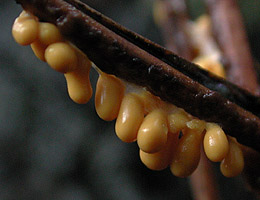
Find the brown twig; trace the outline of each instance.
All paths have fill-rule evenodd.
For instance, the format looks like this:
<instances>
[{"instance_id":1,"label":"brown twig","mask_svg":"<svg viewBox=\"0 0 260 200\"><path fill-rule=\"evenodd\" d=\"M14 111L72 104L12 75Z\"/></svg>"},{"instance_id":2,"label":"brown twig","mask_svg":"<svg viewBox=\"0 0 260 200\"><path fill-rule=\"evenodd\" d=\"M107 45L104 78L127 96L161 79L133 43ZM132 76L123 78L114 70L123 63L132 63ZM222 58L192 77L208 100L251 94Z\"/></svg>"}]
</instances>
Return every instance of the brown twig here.
<instances>
[{"instance_id":1,"label":"brown twig","mask_svg":"<svg viewBox=\"0 0 260 200\"><path fill-rule=\"evenodd\" d=\"M231 101L251 112L256 115L260 115L260 100L259 98L236 86L206 71L201 69L196 65L188 62L169 51L139 35L128 30L91 8L87 6L76 0L71 0L57 1L53 0L47 3L50 4L55 4L55 2L72 4L76 8L80 11L84 13L119 36L124 38L133 44L148 52L152 55L158 58L164 62L170 65L193 80L205 86L210 89L218 92L225 97ZM28 8L32 10L38 5L38 12L35 14L41 15L46 20L50 20L50 22L56 23L54 18L59 16L53 16L53 18L47 17L43 11L41 14L41 2L37 1L33 2L26 0L17 0L17 2L22 2L23 4L27 4ZM93 32L94 31L90 31L92 37L89 36L90 39L94 37ZM83 45L79 39L78 39L77 43L81 43L81 47Z\"/></svg>"},{"instance_id":2,"label":"brown twig","mask_svg":"<svg viewBox=\"0 0 260 200\"><path fill-rule=\"evenodd\" d=\"M206 200L219 200L220 198L218 191L217 184L216 184L213 170L212 165L207 158L204 152L204 150L201 151L201 156L199 164L197 168L191 176L190 179L192 187L192 190L195 198L193 199Z\"/></svg>"},{"instance_id":3,"label":"brown twig","mask_svg":"<svg viewBox=\"0 0 260 200\"><path fill-rule=\"evenodd\" d=\"M188 60L192 60L193 56L193 52L191 48L191 44L187 32L187 28L188 18L187 9L185 1L175 0L157 0L156 4L157 8L155 8L155 16L158 16L158 22L163 36L165 47L170 50L176 53L182 57Z\"/></svg>"},{"instance_id":4,"label":"brown twig","mask_svg":"<svg viewBox=\"0 0 260 200\"><path fill-rule=\"evenodd\" d=\"M55 23L65 37L85 53L93 62L99 66L101 70L107 73L113 74L125 80L147 88L150 91L164 100L183 108L193 115L205 120L218 123L222 126L226 133L236 137L239 142L260 151L260 119L254 115L238 106L224 97L219 93L208 88L200 84L195 79L201 76L208 80L214 79L211 75L202 70L198 69L195 65L182 59L176 55L129 31L116 24L107 18L77 0L53 0L49 1L31 0L16 0L27 10L38 16L40 20ZM190 72L195 78L193 79L184 73ZM220 79L219 80L228 85L233 87L232 84Z\"/></svg>"},{"instance_id":5,"label":"brown twig","mask_svg":"<svg viewBox=\"0 0 260 200\"><path fill-rule=\"evenodd\" d=\"M256 93L259 86L257 82L257 78L256 73L253 66L253 59L249 47L241 15L236 0L206 0L206 2L210 12L211 18L213 22L213 27L215 34L215 36L229 64L228 71L228 79L237 84L245 88L254 93ZM255 191L260 195L260 184L259 180L260 176L260 156L259 152L257 152L247 147L242 146L245 157L245 165L244 174L251 188Z\"/></svg>"},{"instance_id":6,"label":"brown twig","mask_svg":"<svg viewBox=\"0 0 260 200\"><path fill-rule=\"evenodd\" d=\"M254 93L258 93L258 87L256 73L253 64L253 59L250 52L250 48L248 42L244 26L242 17L236 0L206 0L207 6L213 22L213 27L216 38L217 41L224 54L224 56L227 61L227 78L232 82Z\"/></svg>"},{"instance_id":7,"label":"brown twig","mask_svg":"<svg viewBox=\"0 0 260 200\"><path fill-rule=\"evenodd\" d=\"M159 7L154 9L157 13L154 15L161 19L156 19L164 38L165 44L167 48L175 51L181 56L189 60L193 57L191 41L186 31L189 20L187 11L186 6L186 2L181 0L158 0L154 5ZM207 200L219 200L218 189L215 180L212 165L206 157L206 156L202 147L200 161L198 167L190 177L190 183L192 191L194 195L194 199Z\"/></svg>"}]
</instances>

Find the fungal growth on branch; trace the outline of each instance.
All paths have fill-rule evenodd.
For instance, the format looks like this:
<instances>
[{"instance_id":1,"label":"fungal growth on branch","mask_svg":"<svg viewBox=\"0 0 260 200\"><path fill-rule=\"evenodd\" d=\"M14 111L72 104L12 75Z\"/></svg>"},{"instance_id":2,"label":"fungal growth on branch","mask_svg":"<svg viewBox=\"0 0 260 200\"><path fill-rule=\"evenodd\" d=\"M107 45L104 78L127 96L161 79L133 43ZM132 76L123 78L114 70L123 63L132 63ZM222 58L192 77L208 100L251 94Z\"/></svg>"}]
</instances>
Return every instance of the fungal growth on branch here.
<instances>
[{"instance_id":1,"label":"fungal growth on branch","mask_svg":"<svg viewBox=\"0 0 260 200\"><path fill-rule=\"evenodd\" d=\"M92 65L99 74L96 90L95 99L96 110L99 117L107 121L116 120L115 130L118 137L125 142L132 142L136 141L140 149L140 159L149 168L155 170L161 170L169 167L174 175L184 177L191 175L198 165L200 158L200 147L203 143L205 154L212 162L221 162L220 169L224 176L231 177L240 174L244 166L243 154L237 141L259 150L260 132L260 119L256 116L260 113L254 109L260 102L257 97L242 89L224 80L225 76L224 68L217 57L199 54L193 59L200 67L181 58L144 38L129 31L92 9L78 1L67 0L37 1L16 0L25 9L15 21L12 30L14 39L21 45L31 45L33 51L39 59L46 62L55 70L64 74L71 99L77 103L87 103L93 94L89 79L89 71ZM191 29L198 30L203 24L208 23L207 16L193 23ZM198 51L203 52L203 41L193 36L193 42L197 44Z\"/></svg>"}]
</instances>

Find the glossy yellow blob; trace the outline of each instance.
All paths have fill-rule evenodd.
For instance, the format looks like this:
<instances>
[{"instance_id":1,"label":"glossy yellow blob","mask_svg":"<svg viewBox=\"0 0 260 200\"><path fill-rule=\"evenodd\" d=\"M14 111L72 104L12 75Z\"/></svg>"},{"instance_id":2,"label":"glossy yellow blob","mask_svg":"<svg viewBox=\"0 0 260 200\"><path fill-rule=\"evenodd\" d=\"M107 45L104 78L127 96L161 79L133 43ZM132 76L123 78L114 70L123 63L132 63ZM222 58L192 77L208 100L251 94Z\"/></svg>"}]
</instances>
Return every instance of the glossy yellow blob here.
<instances>
[{"instance_id":1,"label":"glossy yellow blob","mask_svg":"<svg viewBox=\"0 0 260 200\"><path fill-rule=\"evenodd\" d=\"M113 120L117 117L121 103L122 100L124 95L124 90L125 88L121 80L112 75L104 74L106 73L101 73L98 79L96 89L95 104L96 110L98 115L101 119L109 121Z\"/></svg>"},{"instance_id":2,"label":"glossy yellow blob","mask_svg":"<svg viewBox=\"0 0 260 200\"><path fill-rule=\"evenodd\" d=\"M80 53L76 55L78 55L78 65L76 70L68 73L65 73L65 77L67 82L68 92L71 99L75 102L81 104L87 103L91 97L92 95L92 88L90 83L89 74L91 66L91 63L86 56Z\"/></svg>"},{"instance_id":3,"label":"glossy yellow blob","mask_svg":"<svg viewBox=\"0 0 260 200\"><path fill-rule=\"evenodd\" d=\"M137 137L137 142L141 150L147 153L154 153L160 151L165 145L167 141L167 135L168 131L167 122L167 116L166 114L163 110L157 109L155 110L154 110L146 116L144 120L139 129Z\"/></svg>"},{"instance_id":4,"label":"glossy yellow blob","mask_svg":"<svg viewBox=\"0 0 260 200\"><path fill-rule=\"evenodd\" d=\"M137 138L138 129L143 121L144 117L144 108L143 103L137 95L133 93L129 93L124 96L124 97L121 104L118 116L116 121L115 130L117 135L122 141L127 142L132 142L136 140Z\"/></svg>"},{"instance_id":5,"label":"glossy yellow blob","mask_svg":"<svg viewBox=\"0 0 260 200\"><path fill-rule=\"evenodd\" d=\"M228 153L229 149L229 145L228 140L226 135L220 126L214 123L207 123L206 130L207 130L205 134L203 144L204 142L204 150L207 156L211 161L215 162L219 162L225 158Z\"/></svg>"},{"instance_id":6,"label":"glossy yellow blob","mask_svg":"<svg viewBox=\"0 0 260 200\"><path fill-rule=\"evenodd\" d=\"M223 78L225 78L225 73L223 65L221 63L206 56L203 56L196 58L193 62L199 65L204 69L205 69Z\"/></svg>"},{"instance_id":7,"label":"glossy yellow blob","mask_svg":"<svg viewBox=\"0 0 260 200\"><path fill-rule=\"evenodd\" d=\"M173 153L173 157L172 162L170 166L171 171L175 176L182 177L186 177L192 174L195 169L197 168L200 158L200 149L203 133L200 131L189 129L186 130L184 134L181 138L175 152Z\"/></svg>"},{"instance_id":8,"label":"glossy yellow blob","mask_svg":"<svg viewBox=\"0 0 260 200\"><path fill-rule=\"evenodd\" d=\"M37 39L39 30L38 23L36 19L32 17L28 14L23 13L22 16L18 17L15 21L12 28L12 34L16 42L21 45L28 45L32 43Z\"/></svg>"},{"instance_id":9,"label":"glossy yellow blob","mask_svg":"<svg viewBox=\"0 0 260 200\"><path fill-rule=\"evenodd\" d=\"M45 45L49 45L53 43L56 43L62 41L62 37L57 27L54 25L50 23L45 23L41 22L40 24L39 22L39 30L38 39L40 42L41 43Z\"/></svg>"},{"instance_id":10,"label":"glossy yellow blob","mask_svg":"<svg viewBox=\"0 0 260 200\"><path fill-rule=\"evenodd\" d=\"M243 171L244 165L244 160L243 153L239 145L234 138L229 138L229 151L227 155L221 163L220 165L220 169L223 175L227 177L233 177L238 175Z\"/></svg>"},{"instance_id":11,"label":"glossy yellow blob","mask_svg":"<svg viewBox=\"0 0 260 200\"><path fill-rule=\"evenodd\" d=\"M177 133L178 132L182 129L186 127L186 122L188 122L190 120L188 116L184 111L180 109L176 109L176 111L174 112L169 114L168 117L169 132L173 133Z\"/></svg>"},{"instance_id":12,"label":"glossy yellow blob","mask_svg":"<svg viewBox=\"0 0 260 200\"><path fill-rule=\"evenodd\" d=\"M42 44L38 39L32 43L31 46L32 49L34 53L37 58L43 61L47 61L45 59L45 51L47 47L47 45Z\"/></svg>"},{"instance_id":13,"label":"glossy yellow blob","mask_svg":"<svg viewBox=\"0 0 260 200\"><path fill-rule=\"evenodd\" d=\"M59 72L64 73L70 72L76 69L78 62L77 56L75 51L72 46L68 44L63 42L58 42L60 43L56 43L49 45L45 51L45 58L48 64L55 70Z\"/></svg>"},{"instance_id":14,"label":"glossy yellow blob","mask_svg":"<svg viewBox=\"0 0 260 200\"><path fill-rule=\"evenodd\" d=\"M154 153L147 153L141 150L140 151L140 158L144 165L150 169L153 170L162 170L168 167L171 161L172 155L172 154L176 148L179 140L178 138L178 134L174 133L176 134L169 133L168 136L167 142L163 149L158 152Z\"/></svg>"}]
</instances>

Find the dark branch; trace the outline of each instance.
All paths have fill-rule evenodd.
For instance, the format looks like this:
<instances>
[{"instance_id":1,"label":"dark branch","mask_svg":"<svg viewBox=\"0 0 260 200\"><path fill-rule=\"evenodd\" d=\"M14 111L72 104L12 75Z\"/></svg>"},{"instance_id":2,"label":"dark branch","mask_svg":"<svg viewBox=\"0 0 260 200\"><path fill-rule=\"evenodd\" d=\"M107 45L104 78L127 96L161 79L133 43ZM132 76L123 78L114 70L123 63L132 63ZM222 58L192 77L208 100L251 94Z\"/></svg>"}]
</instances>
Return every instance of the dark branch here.
<instances>
[{"instance_id":1,"label":"dark branch","mask_svg":"<svg viewBox=\"0 0 260 200\"><path fill-rule=\"evenodd\" d=\"M107 18L85 5L78 1L66 0L54 0L50 1L34 0L16 0L27 10L38 16L40 20L50 22L56 24L64 36L86 54L103 71L107 73L113 74L125 80L147 88L154 94L160 97L164 100L183 108L188 112L195 116L205 120L218 123L222 126L226 133L236 137L240 143L250 146L259 151L260 133L260 119L223 96L238 90L240 95L247 92L222 79L218 79L202 70L195 65L178 57L172 53L140 36L125 29L111 21ZM217 90L220 84L221 89L217 92L208 88L213 87ZM223 93L223 89L229 91Z\"/></svg>"}]
</instances>

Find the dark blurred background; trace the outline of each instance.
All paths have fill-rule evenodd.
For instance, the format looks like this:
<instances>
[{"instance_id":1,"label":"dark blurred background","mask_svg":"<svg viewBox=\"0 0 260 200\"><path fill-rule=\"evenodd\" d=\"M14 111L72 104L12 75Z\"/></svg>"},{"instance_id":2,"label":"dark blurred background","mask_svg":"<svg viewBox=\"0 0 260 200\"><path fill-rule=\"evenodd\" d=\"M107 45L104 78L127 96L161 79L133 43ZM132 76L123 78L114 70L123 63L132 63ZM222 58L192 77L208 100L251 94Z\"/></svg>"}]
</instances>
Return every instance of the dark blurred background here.
<instances>
[{"instance_id":1,"label":"dark blurred background","mask_svg":"<svg viewBox=\"0 0 260 200\"><path fill-rule=\"evenodd\" d=\"M151 200L164 199L193 199L188 179L175 178L168 169L161 172L151 171L144 166L139 159L137 144L127 144L120 141L114 133L114 122L105 122L99 119L95 112L93 98L87 105L78 105L72 102L67 95L65 78L60 74L55 72L44 63L36 59L29 47L22 47L15 43L11 35L11 28L14 20L21 11L21 7L13 1L7 0L0 0L0 63L0 200L32 199L43 200L47 199L62 200L104 199L119 200L147 199ZM87 0L90 5L127 27L156 42L161 43L161 36L154 24L152 16L153 0ZM250 42L255 59L260 59L260 22L260 0L239 1L244 16ZM222 177L216 164L215 168L216 181L219 185L220 195L223 200L235 199L239 200L246 199L255 199L254 195L249 192L241 177L229 179ZM200 0L189 0L193 18L205 10ZM92 85L95 87L97 75L93 70L91 76Z\"/></svg>"}]
</instances>

